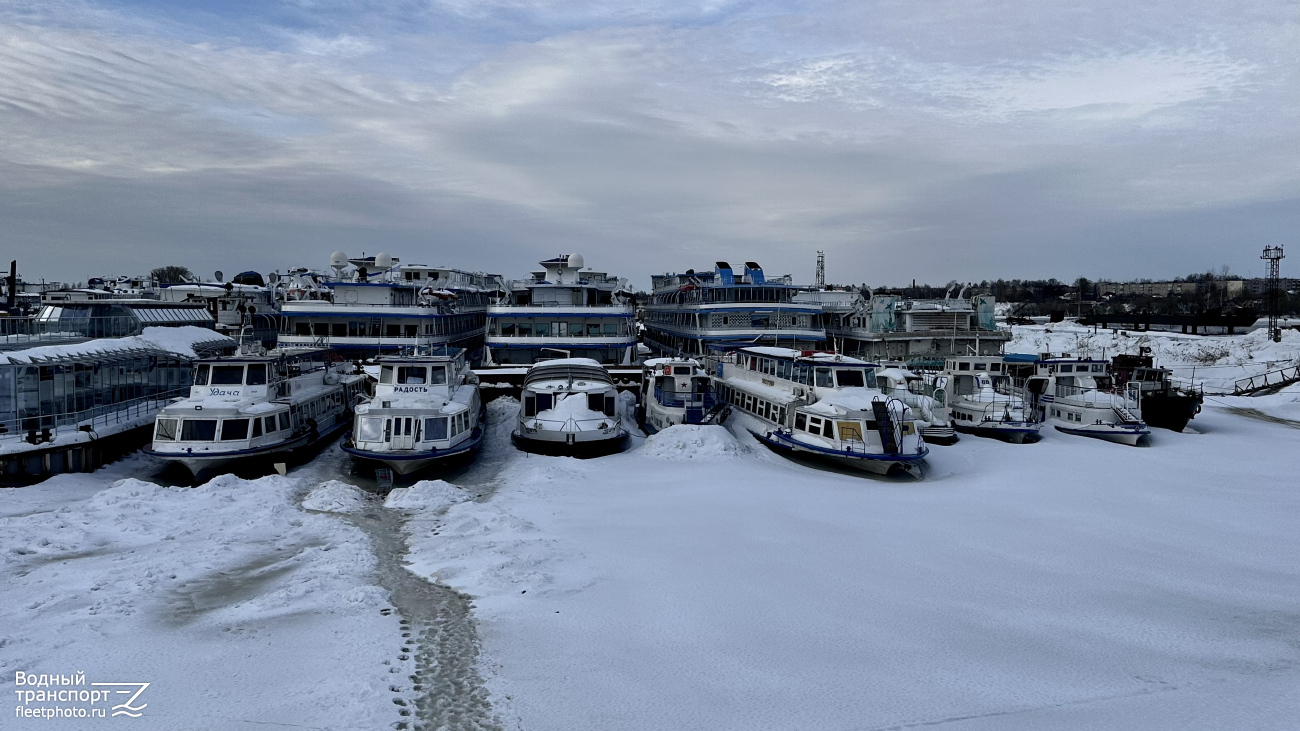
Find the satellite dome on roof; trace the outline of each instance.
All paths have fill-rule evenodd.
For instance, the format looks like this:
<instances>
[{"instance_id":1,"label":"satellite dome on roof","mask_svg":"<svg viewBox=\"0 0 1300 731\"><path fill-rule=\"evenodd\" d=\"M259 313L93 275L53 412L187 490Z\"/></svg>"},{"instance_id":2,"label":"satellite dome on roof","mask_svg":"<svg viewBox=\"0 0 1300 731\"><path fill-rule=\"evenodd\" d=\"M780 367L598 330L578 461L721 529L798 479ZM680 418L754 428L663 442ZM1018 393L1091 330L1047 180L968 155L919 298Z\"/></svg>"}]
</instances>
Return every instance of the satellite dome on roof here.
<instances>
[{"instance_id":1,"label":"satellite dome on roof","mask_svg":"<svg viewBox=\"0 0 1300 731\"><path fill-rule=\"evenodd\" d=\"M382 252L375 255L374 262L376 269L380 271L390 269L393 265L393 258Z\"/></svg>"},{"instance_id":2,"label":"satellite dome on roof","mask_svg":"<svg viewBox=\"0 0 1300 731\"><path fill-rule=\"evenodd\" d=\"M581 254L576 253L572 253L567 256L569 268L581 269L586 264Z\"/></svg>"},{"instance_id":3,"label":"satellite dome on roof","mask_svg":"<svg viewBox=\"0 0 1300 731\"><path fill-rule=\"evenodd\" d=\"M340 251L336 251L331 254L330 263L331 268L342 269L347 267L349 263L347 253Z\"/></svg>"}]
</instances>

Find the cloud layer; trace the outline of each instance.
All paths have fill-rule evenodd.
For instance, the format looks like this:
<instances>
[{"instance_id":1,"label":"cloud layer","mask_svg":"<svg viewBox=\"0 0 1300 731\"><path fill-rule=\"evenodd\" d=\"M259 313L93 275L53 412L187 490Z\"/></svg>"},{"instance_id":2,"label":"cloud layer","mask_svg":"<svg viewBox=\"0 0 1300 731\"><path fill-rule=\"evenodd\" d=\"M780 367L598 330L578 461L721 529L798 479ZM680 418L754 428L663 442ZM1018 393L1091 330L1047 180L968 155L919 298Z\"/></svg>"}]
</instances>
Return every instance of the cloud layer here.
<instances>
[{"instance_id":1,"label":"cloud layer","mask_svg":"<svg viewBox=\"0 0 1300 731\"><path fill-rule=\"evenodd\" d=\"M1029 4L689 4L447 3L371 7L364 3L287 3L258 9L220 6L189 14L130 4L11 6L0 14L0 214L25 276L68 279L141 271L172 261L202 271L323 265L331 250L388 252L406 259L520 275L541 257L570 250L645 287L651 272L707 266L715 259L756 259L773 271L811 280L815 249L826 249L832 281L878 283L1024 276L1161 277L1226 264L1250 275L1264 243L1286 243L1300 199L1298 38L1295 8L1265 3L1225 13L1212 6L1095 4L1084 11Z\"/></svg>"}]
</instances>

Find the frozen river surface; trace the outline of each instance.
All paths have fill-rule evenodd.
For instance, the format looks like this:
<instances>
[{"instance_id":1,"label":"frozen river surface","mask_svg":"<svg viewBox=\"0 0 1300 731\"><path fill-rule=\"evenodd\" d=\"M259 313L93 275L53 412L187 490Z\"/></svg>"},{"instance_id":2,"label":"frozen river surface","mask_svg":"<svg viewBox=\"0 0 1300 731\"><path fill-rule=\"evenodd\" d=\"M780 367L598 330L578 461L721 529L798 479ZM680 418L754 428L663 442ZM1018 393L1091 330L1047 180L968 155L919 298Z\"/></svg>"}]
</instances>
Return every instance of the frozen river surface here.
<instances>
[{"instance_id":1,"label":"frozen river surface","mask_svg":"<svg viewBox=\"0 0 1300 731\"><path fill-rule=\"evenodd\" d=\"M11 691L16 673L86 673L89 682L150 682L138 728L298 728L749 729L1004 728L1283 729L1300 717L1300 497L1295 473L1300 429L1231 411L1250 407L1289 418L1294 395L1210 404L1185 435L1156 430L1153 447L1138 449L1051 433L1037 445L1011 445L968 437L952 447L933 447L926 481L896 482L818 470L781 459L719 427L673 428L616 456L586 461L523 455L505 440L507 403L493 404L490 442L475 466L381 499L360 490L336 447L284 478L219 478L196 489L157 485L157 464L136 456L93 475L57 477L37 487L0 491L0 668ZM8 716L2 727L93 728L126 720L43 721Z\"/></svg>"}]
</instances>

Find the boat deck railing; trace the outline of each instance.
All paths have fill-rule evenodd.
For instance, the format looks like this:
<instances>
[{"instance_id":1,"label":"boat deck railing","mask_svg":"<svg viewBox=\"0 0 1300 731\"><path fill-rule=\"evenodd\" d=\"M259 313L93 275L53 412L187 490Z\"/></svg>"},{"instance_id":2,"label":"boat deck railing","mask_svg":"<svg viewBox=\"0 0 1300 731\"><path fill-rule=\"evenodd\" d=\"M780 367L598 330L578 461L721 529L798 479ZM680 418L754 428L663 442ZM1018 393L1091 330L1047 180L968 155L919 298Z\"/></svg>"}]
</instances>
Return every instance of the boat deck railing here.
<instances>
[{"instance_id":1,"label":"boat deck railing","mask_svg":"<svg viewBox=\"0 0 1300 731\"><path fill-rule=\"evenodd\" d=\"M1056 384L1055 389L1055 395L1057 399L1067 399L1071 404L1097 408L1119 408L1134 409L1139 407L1139 399L1135 391L1114 392L1091 388L1061 384Z\"/></svg>"}]
</instances>

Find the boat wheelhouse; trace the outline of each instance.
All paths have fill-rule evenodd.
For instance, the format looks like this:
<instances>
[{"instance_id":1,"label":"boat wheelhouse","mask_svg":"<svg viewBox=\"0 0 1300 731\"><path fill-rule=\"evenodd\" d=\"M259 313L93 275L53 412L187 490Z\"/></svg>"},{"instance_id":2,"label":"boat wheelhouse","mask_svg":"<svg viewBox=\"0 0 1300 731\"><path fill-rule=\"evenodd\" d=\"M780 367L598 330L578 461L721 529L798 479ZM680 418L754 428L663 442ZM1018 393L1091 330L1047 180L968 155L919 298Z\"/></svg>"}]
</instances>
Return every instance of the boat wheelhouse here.
<instances>
[{"instance_id":1,"label":"boat wheelhouse","mask_svg":"<svg viewBox=\"0 0 1300 731\"><path fill-rule=\"evenodd\" d=\"M338 360L337 354L322 349L281 349L205 360L196 363L190 395L163 408L156 417L153 441L146 454L183 465L194 474L215 470L236 461L264 459L282 462L295 453L309 449L337 435L352 424L352 410L366 390L366 377Z\"/></svg>"},{"instance_id":2,"label":"boat wheelhouse","mask_svg":"<svg viewBox=\"0 0 1300 731\"><path fill-rule=\"evenodd\" d=\"M618 414L617 390L608 372L596 361L582 357L547 361L533 365L525 376L516 428L512 434L515 444L526 451L575 456L593 456L621 451L628 438Z\"/></svg>"},{"instance_id":3,"label":"boat wheelhouse","mask_svg":"<svg viewBox=\"0 0 1300 731\"><path fill-rule=\"evenodd\" d=\"M1143 421L1149 426L1163 428L1181 432L1195 415L1200 412L1204 397L1202 389L1188 383L1178 383L1169 369L1155 367L1151 355L1118 355L1112 359L1110 370L1116 382L1136 390L1139 401L1138 411Z\"/></svg>"},{"instance_id":4,"label":"boat wheelhouse","mask_svg":"<svg viewBox=\"0 0 1300 731\"><path fill-rule=\"evenodd\" d=\"M471 360L477 360L482 351L487 305L499 292L502 280L497 275L467 272L456 269L418 265L400 265L382 253L370 259L349 260L338 252L332 257L333 277L300 269L290 273L280 285L284 298L278 343L285 347L324 347L364 356L422 348L453 347L465 349Z\"/></svg>"},{"instance_id":5,"label":"boat wheelhouse","mask_svg":"<svg viewBox=\"0 0 1300 731\"><path fill-rule=\"evenodd\" d=\"M657 358L648 360L644 363L639 420L643 429L650 435L675 424L707 424L713 416L717 402L712 390L710 377L699 361L688 359Z\"/></svg>"},{"instance_id":6,"label":"boat wheelhouse","mask_svg":"<svg viewBox=\"0 0 1300 731\"><path fill-rule=\"evenodd\" d=\"M900 399L910 408L920 431L927 444L951 445L958 441L946 400L940 395L937 399L934 387L926 382L922 376L903 367L887 367L876 370L877 384L883 394Z\"/></svg>"},{"instance_id":7,"label":"boat wheelhouse","mask_svg":"<svg viewBox=\"0 0 1300 731\"><path fill-rule=\"evenodd\" d=\"M901 399L880 392L876 378L877 365L842 355L761 346L732 349L717 346L707 362L718 398L757 420L762 428L748 430L760 441L777 452L835 463L874 473L920 476L922 463L928 451L910 409Z\"/></svg>"},{"instance_id":8,"label":"boat wheelhouse","mask_svg":"<svg viewBox=\"0 0 1300 731\"><path fill-rule=\"evenodd\" d=\"M1027 408L1012 370L1012 364L1004 361L1003 356L981 356L949 357L944 359L944 368L929 379L933 387L935 398L946 400L954 429L978 436L1000 439L1013 443L1028 443L1038 441L1040 426L1033 409Z\"/></svg>"},{"instance_id":9,"label":"boat wheelhouse","mask_svg":"<svg viewBox=\"0 0 1300 731\"><path fill-rule=\"evenodd\" d=\"M795 296L808 288L792 284L791 277L768 278L756 262L747 262L742 272L736 273L727 262L717 262L713 271L674 273L652 276L652 291L645 312L643 341L656 353L670 357L705 357L715 344L781 346L803 351L824 348L826 334L821 322L821 304L799 302Z\"/></svg>"},{"instance_id":10,"label":"boat wheelhouse","mask_svg":"<svg viewBox=\"0 0 1300 731\"><path fill-rule=\"evenodd\" d=\"M478 448L483 438L485 405L481 400L476 378L466 361L465 350L443 349L429 354L417 355L382 356L377 359L379 374L374 396L355 408L355 427L343 443L343 451L357 459L381 463L402 476L444 461L468 455Z\"/></svg>"},{"instance_id":11,"label":"boat wheelhouse","mask_svg":"<svg viewBox=\"0 0 1300 731\"><path fill-rule=\"evenodd\" d=\"M1024 398L1041 423L1050 424L1063 433L1100 439L1133 446L1145 443L1150 431L1137 414L1138 402L1137 393L1131 389L1116 390L1112 377L1108 374L1106 361L1064 356L1039 359L1035 365L1035 374L1026 380Z\"/></svg>"},{"instance_id":12,"label":"boat wheelhouse","mask_svg":"<svg viewBox=\"0 0 1300 731\"><path fill-rule=\"evenodd\" d=\"M580 254L569 254L542 261L543 270L532 273L528 279L511 281L502 300L488 307L484 365L531 365L537 361L558 356L590 359L605 365L632 365L636 357L635 313L632 293L625 282L602 272L583 270L584 260Z\"/></svg>"}]
</instances>

